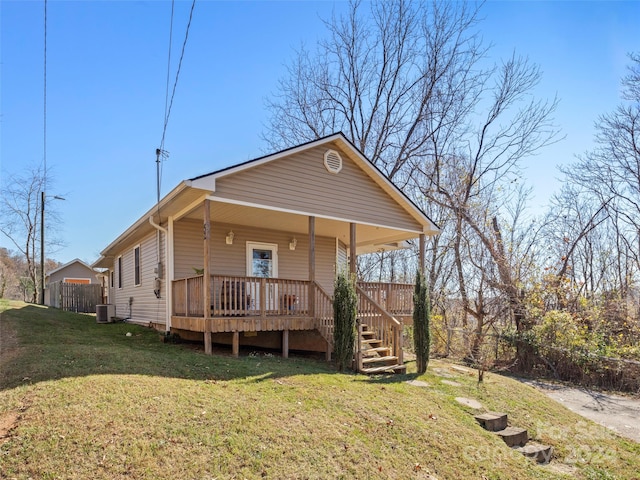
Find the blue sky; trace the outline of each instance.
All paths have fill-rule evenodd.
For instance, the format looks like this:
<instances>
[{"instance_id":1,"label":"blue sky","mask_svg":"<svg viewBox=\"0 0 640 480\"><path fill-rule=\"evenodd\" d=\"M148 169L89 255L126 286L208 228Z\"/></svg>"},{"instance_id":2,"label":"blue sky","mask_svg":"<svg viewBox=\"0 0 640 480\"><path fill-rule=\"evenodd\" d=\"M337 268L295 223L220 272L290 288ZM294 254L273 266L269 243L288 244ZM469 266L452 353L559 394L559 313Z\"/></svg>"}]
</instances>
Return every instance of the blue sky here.
<instances>
[{"instance_id":1,"label":"blue sky","mask_svg":"<svg viewBox=\"0 0 640 480\"><path fill-rule=\"evenodd\" d=\"M47 194L66 197L55 205L63 219L58 234L67 246L47 255L65 263L77 257L91 263L110 242L154 204L156 195L155 152L161 140L164 113L171 1L73 1L49 0L47 27L47 166L52 182ZM260 137L268 116L263 101L276 91L277 80L286 74L286 66L301 43L311 46L326 33L321 19L345 8L345 2L316 1L197 1L164 147L171 153L163 168L162 193L169 191L180 181L267 153ZM485 40L495 45L490 52L492 61L507 57L514 51L541 65L543 81L535 93L541 97L561 99L556 120L567 139L526 161L526 177L535 188L534 208L541 208L557 186L555 165L571 163L573 156L591 148L596 117L614 109L619 102L620 80L628 63L627 52L640 51L640 0L621 2L561 2L489 1L484 7L480 31ZM43 0L0 1L1 29L1 122L0 173L3 179L43 160ZM192 1L181 0L175 3L171 77L172 84ZM13 247L6 238L0 238L0 246Z\"/></svg>"}]
</instances>

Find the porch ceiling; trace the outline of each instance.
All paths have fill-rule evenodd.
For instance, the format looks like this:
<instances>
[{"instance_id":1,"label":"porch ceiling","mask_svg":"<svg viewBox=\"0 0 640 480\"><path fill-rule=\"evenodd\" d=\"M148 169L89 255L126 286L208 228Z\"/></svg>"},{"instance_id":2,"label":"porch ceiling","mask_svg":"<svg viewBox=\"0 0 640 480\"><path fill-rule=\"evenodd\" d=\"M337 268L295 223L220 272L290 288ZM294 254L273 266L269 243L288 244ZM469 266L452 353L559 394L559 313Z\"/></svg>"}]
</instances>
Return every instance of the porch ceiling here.
<instances>
[{"instance_id":1,"label":"porch ceiling","mask_svg":"<svg viewBox=\"0 0 640 480\"><path fill-rule=\"evenodd\" d=\"M212 225L220 223L280 231L284 231L305 236L308 232L308 215L227 203L212 201L210 208ZM367 252L398 248L395 243L419 237L419 232L394 229L381 226L357 224L356 233L357 247ZM345 220L316 217L316 235L326 237L338 237L344 244L349 245L350 237L350 220ZM192 220L203 221L203 211L201 205L186 214L183 218L187 218Z\"/></svg>"}]
</instances>

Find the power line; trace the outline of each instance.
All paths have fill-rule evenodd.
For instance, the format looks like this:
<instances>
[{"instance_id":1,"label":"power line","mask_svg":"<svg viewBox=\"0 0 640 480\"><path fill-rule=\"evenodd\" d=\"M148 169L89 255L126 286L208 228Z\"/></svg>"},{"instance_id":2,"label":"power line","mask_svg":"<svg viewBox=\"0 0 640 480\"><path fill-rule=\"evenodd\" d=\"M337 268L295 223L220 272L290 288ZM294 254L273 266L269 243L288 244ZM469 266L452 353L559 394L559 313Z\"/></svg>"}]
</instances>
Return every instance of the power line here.
<instances>
[{"instance_id":1,"label":"power line","mask_svg":"<svg viewBox=\"0 0 640 480\"><path fill-rule=\"evenodd\" d=\"M168 152L164 150L164 145L167 128L179 77L187 43L195 6L196 0L193 0L191 7L180 57L172 90L170 101L167 103L171 60L172 31L173 29L174 5L174 1L172 1L169 42L166 86L165 105L165 112L162 136L160 144L160 148L156 149L157 177L157 200L158 216L160 216L160 206L159 208L162 172L162 161L168 157Z\"/></svg>"},{"instance_id":2,"label":"power line","mask_svg":"<svg viewBox=\"0 0 640 480\"><path fill-rule=\"evenodd\" d=\"M168 52L167 70L166 81L165 99L164 120L165 123L163 131L163 142L164 140L164 134L166 130L167 116L169 93L170 72L171 62L172 40L173 21L174 15L174 10L175 0L172 0L171 14L170 21L169 43ZM162 150L163 145L161 145Z\"/></svg>"},{"instance_id":3,"label":"power line","mask_svg":"<svg viewBox=\"0 0 640 480\"><path fill-rule=\"evenodd\" d=\"M168 109L166 109L162 138L160 146L160 150L163 150L166 131L171 111L176 90L182 63L183 60L189 33L190 27L192 21L196 0L193 0L192 5L190 11L189 20L187 26L184 40L179 61L175 79L173 86L171 97Z\"/></svg>"}]
</instances>

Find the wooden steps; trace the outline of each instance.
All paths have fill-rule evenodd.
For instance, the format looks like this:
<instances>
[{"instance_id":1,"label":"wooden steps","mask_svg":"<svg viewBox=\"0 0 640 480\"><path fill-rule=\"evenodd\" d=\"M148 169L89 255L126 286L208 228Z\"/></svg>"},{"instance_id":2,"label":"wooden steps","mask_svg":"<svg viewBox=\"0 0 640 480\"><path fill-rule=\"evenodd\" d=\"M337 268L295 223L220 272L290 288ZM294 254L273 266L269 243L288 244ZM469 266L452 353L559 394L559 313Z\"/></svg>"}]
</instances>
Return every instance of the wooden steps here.
<instances>
[{"instance_id":1,"label":"wooden steps","mask_svg":"<svg viewBox=\"0 0 640 480\"><path fill-rule=\"evenodd\" d=\"M406 370L406 366L400 362L398 356L393 355L390 347L383 345L383 341L377 337L376 332L370 328L365 324L358 324L360 344L360 356L358 364L358 372L368 374L393 373L404 373Z\"/></svg>"},{"instance_id":2,"label":"wooden steps","mask_svg":"<svg viewBox=\"0 0 640 480\"><path fill-rule=\"evenodd\" d=\"M529 439L527 430L519 427L508 426L504 429L496 432L495 433L502 438L505 443L510 447L524 447Z\"/></svg>"},{"instance_id":3,"label":"wooden steps","mask_svg":"<svg viewBox=\"0 0 640 480\"><path fill-rule=\"evenodd\" d=\"M362 368L361 373L369 374L386 373L403 373L407 370L405 365L394 364L394 365L381 366L368 368Z\"/></svg>"},{"instance_id":4,"label":"wooden steps","mask_svg":"<svg viewBox=\"0 0 640 480\"><path fill-rule=\"evenodd\" d=\"M543 445L529 441L528 433L526 429L512 426L508 426L507 414L503 413L488 412L486 413L474 416L477 422L485 429L493 432L502 438L506 445L520 452L525 456L534 460L539 463L549 463L553 455L553 448L550 446Z\"/></svg>"},{"instance_id":5,"label":"wooden steps","mask_svg":"<svg viewBox=\"0 0 640 480\"><path fill-rule=\"evenodd\" d=\"M503 430L507 427L508 423L507 418L507 414L501 413L488 412L486 413L473 416L479 424L485 429L489 431L495 432Z\"/></svg>"}]
</instances>

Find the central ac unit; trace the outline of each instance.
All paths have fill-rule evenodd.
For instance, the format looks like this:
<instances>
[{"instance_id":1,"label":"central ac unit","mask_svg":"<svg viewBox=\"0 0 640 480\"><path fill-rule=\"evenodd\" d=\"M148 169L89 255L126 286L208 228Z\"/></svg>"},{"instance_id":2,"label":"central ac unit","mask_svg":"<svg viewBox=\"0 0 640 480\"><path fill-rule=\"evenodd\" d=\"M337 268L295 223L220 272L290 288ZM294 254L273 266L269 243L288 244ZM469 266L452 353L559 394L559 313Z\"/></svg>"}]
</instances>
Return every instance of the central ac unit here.
<instances>
[{"instance_id":1,"label":"central ac unit","mask_svg":"<svg viewBox=\"0 0 640 480\"><path fill-rule=\"evenodd\" d=\"M113 322L113 318L115 317L115 306L112 304L103 304L99 305L96 305L96 323L108 323Z\"/></svg>"}]
</instances>

